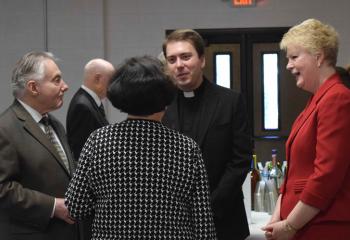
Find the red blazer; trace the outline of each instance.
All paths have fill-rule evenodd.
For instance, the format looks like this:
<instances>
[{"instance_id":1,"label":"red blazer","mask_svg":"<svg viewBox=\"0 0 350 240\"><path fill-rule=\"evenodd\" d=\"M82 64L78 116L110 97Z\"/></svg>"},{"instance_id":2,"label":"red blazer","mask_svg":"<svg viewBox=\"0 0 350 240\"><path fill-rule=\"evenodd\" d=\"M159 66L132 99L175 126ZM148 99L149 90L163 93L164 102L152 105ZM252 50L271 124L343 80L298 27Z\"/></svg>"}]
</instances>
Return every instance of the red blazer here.
<instances>
[{"instance_id":1,"label":"red blazer","mask_svg":"<svg viewBox=\"0 0 350 240\"><path fill-rule=\"evenodd\" d=\"M350 163L350 140L350 90L343 85L338 74L334 74L322 84L318 91L311 98L308 104L304 110L295 121L288 140L286 144L286 155L288 163L288 172L282 189L281 218L285 219L299 200L307 204L322 210L309 224L317 223L322 224L330 222L345 223L350 229L350 171L349 167Z\"/></svg>"}]
</instances>

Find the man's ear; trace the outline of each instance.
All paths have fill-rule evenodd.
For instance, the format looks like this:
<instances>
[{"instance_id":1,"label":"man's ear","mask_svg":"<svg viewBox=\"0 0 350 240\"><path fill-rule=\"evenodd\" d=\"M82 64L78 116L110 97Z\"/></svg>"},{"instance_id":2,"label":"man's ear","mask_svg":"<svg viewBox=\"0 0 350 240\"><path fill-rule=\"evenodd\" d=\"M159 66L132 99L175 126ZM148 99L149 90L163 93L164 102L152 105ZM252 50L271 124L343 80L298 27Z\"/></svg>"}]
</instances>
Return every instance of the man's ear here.
<instances>
[{"instance_id":1,"label":"man's ear","mask_svg":"<svg viewBox=\"0 0 350 240\"><path fill-rule=\"evenodd\" d=\"M29 80L26 84L26 87L28 91L29 91L31 95L35 96L39 95L39 91L38 87L37 82L33 80Z\"/></svg>"},{"instance_id":2,"label":"man's ear","mask_svg":"<svg viewBox=\"0 0 350 240\"><path fill-rule=\"evenodd\" d=\"M102 74L98 73L96 73L94 79L94 83L95 85L100 83L102 76Z\"/></svg>"},{"instance_id":3,"label":"man's ear","mask_svg":"<svg viewBox=\"0 0 350 240\"><path fill-rule=\"evenodd\" d=\"M202 58L201 56L200 58L202 62L201 67L203 70L204 68L206 63L205 59L205 55L203 54Z\"/></svg>"}]
</instances>

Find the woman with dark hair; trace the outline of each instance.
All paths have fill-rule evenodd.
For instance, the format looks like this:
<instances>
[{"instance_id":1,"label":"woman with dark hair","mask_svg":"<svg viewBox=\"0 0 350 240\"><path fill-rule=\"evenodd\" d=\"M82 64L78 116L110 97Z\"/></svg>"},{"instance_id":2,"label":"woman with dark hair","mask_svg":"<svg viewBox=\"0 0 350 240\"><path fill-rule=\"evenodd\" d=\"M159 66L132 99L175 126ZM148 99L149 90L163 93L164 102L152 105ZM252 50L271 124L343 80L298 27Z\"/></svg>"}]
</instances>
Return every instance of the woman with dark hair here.
<instances>
[{"instance_id":1,"label":"woman with dark hair","mask_svg":"<svg viewBox=\"0 0 350 240\"><path fill-rule=\"evenodd\" d=\"M169 129L160 122L166 107L171 101L175 92L175 87L169 78L164 72L160 61L153 57L146 56L127 59L118 69L110 84L107 95L113 106L127 113L128 117L125 121L98 129L91 134L82 151L79 161L79 165L66 193L66 204L73 218L81 219L89 215L94 209L95 215L93 222L92 239L215 239L215 231L210 207L207 177L204 165L198 145L191 139L175 131Z\"/></svg>"}]
</instances>

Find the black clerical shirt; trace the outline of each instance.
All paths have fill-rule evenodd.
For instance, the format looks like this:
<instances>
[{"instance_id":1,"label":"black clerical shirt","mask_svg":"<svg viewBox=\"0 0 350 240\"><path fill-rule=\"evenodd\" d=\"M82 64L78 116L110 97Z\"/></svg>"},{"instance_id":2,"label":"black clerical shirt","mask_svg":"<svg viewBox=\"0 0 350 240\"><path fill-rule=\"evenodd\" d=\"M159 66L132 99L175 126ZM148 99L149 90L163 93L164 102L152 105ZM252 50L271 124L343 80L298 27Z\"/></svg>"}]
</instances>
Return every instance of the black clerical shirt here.
<instances>
[{"instance_id":1,"label":"black clerical shirt","mask_svg":"<svg viewBox=\"0 0 350 240\"><path fill-rule=\"evenodd\" d=\"M180 132L192 138L198 143L198 128L202 111L204 106L203 106L203 92L208 82L204 81L198 88L194 90L194 97L185 97L183 91L178 91L178 108L180 127Z\"/></svg>"}]
</instances>

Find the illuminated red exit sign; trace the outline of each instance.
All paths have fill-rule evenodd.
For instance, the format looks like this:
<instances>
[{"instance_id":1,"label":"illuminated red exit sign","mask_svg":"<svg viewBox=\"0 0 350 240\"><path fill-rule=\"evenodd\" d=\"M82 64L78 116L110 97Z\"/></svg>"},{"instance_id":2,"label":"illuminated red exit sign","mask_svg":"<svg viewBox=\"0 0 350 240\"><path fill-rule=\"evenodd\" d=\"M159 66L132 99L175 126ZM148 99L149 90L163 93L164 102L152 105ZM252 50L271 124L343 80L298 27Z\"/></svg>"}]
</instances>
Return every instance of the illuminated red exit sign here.
<instances>
[{"instance_id":1,"label":"illuminated red exit sign","mask_svg":"<svg viewBox=\"0 0 350 240\"><path fill-rule=\"evenodd\" d=\"M255 0L231 0L232 2L232 6L235 7L248 7L255 6Z\"/></svg>"}]
</instances>

